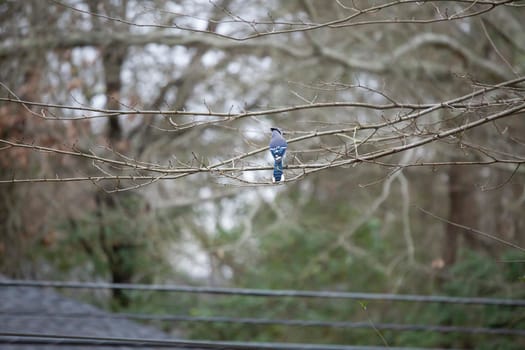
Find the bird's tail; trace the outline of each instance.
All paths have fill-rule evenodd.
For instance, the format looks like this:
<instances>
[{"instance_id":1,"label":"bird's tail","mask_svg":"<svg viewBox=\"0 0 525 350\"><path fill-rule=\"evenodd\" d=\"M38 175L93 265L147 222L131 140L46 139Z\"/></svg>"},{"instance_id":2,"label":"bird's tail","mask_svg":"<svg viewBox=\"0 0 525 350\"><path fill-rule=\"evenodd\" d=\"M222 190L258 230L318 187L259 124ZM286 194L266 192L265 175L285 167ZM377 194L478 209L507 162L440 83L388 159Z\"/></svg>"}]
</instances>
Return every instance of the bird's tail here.
<instances>
[{"instance_id":1,"label":"bird's tail","mask_svg":"<svg viewBox=\"0 0 525 350\"><path fill-rule=\"evenodd\" d=\"M283 171L283 164L282 159L278 160L275 160L274 164L273 177L273 182L277 182L281 181L282 177L284 180Z\"/></svg>"}]
</instances>

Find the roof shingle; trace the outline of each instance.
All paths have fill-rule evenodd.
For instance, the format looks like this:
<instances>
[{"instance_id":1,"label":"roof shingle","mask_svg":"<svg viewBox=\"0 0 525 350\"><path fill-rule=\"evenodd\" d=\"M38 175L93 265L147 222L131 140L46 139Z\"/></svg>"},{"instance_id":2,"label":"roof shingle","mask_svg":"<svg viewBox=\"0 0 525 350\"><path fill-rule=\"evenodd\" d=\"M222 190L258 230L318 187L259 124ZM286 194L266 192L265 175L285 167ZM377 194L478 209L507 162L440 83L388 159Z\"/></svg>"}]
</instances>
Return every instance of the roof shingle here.
<instances>
[{"instance_id":1,"label":"roof shingle","mask_svg":"<svg viewBox=\"0 0 525 350\"><path fill-rule=\"evenodd\" d=\"M101 337L122 337L154 339L172 339L169 335L153 327L144 325L125 319L108 318L111 314L92 305L65 297L51 290L47 289L28 287L12 287L0 286L0 332L9 333L31 333L88 336ZM64 347L52 345L3 344L0 339L0 349L5 350L39 350L64 349ZM76 350L93 350L93 347L74 346ZM101 317L78 317L78 314L95 314ZM117 347L105 346L96 349L117 349ZM68 313L72 317L67 317Z\"/></svg>"}]
</instances>

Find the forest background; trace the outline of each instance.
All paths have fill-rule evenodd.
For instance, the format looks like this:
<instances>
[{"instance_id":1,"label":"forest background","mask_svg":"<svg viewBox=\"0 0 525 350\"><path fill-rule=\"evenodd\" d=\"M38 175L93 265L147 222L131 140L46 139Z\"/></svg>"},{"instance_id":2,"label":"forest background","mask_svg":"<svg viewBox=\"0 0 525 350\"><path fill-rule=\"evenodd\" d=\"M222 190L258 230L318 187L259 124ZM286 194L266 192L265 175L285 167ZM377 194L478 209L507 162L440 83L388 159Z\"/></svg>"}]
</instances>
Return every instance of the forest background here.
<instances>
[{"instance_id":1,"label":"forest background","mask_svg":"<svg viewBox=\"0 0 525 350\"><path fill-rule=\"evenodd\" d=\"M525 2L500 0L424 1L331 1L309 0L285 1L131 1L0 1L0 273L13 279L104 281L115 283L161 283L250 288L345 291L523 299L525 229L525 125ZM197 339L247 340L476 348L524 348L524 336L469 333L378 330L375 324L404 324L525 329L524 308L435 304L193 295L115 290L111 293L82 293L82 298L115 311L161 314L364 322L372 326L362 329L233 323L165 322L158 326ZM267 146L272 125L282 128L289 142L284 183L271 184L272 163Z\"/></svg>"}]
</instances>

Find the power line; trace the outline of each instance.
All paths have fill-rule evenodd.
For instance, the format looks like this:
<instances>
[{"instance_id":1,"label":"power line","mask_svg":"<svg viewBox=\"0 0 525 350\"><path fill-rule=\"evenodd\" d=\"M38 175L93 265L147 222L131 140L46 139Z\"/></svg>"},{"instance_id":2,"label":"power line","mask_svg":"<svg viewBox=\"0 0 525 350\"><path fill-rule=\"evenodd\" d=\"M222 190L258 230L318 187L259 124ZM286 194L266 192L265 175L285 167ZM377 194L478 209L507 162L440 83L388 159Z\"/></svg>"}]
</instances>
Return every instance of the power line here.
<instances>
[{"instance_id":1,"label":"power line","mask_svg":"<svg viewBox=\"0 0 525 350\"><path fill-rule=\"evenodd\" d=\"M347 292L329 291L287 290L252 289L240 288L206 287L200 287L180 285L137 284L121 283L89 282L72 282L50 281L20 280L5 280L0 282L0 287L5 286L32 287L46 287L80 289L118 289L148 291L172 292L202 294L229 295L263 297L284 297L307 298L344 299L362 300L393 301L433 303L462 304L493 305L504 306L525 307L525 299L519 299L487 298L481 297L463 297L420 295L380 293Z\"/></svg>"},{"instance_id":2,"label":"power line","mask_svg":"<svg viewBox=\"0 0 525 350\"><path fill-rule=\"evenodd\" d=\"M28 333L0 332L0 344L22 344L75 346L79 345L94 346L119 346L155 348L176 347L180 349L200 349L205 350L224 349L235 350L252 350L256 349L269 350L353 350L361 349L366 350L383 350L387 349L396 350L439 350L434 348L428 348L369 346L338 345L324 344L286 343L241 342L223 341L186 340L174 339L167 340L161 339L150 339L119 337L94 337L67 335Z\"/></svg>"},{"instance_id":3,"label":"power line","mask_svg":"<svg viewBox=\"0 0 525 350\"><path fill-rule=\"evenodd\" d=\"M472 327L412 324L382 323L358 322L342 321L332 321L285 319L247 318L241 318L218 316L200 316L174 315L163 315L132 313L49 313L23 312L0 312L0 315L6 315L10 317L55 318L71 318L118 319L129 319L151 321L175 322L227 323L257 325L277 325L307 327L322 327L356 329L372 329L402 331L417 331L428 332L482 334L525 336L525 330L505 328Z\"/></svg>"}]
</instances>

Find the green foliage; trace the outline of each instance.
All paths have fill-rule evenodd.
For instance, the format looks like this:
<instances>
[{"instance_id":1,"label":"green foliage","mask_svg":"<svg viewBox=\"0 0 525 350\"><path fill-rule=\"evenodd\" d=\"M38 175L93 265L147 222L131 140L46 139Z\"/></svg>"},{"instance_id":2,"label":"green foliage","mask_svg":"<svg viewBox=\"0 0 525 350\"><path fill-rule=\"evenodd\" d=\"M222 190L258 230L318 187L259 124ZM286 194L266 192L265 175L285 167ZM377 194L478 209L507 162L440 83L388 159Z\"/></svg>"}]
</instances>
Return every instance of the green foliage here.
<instances>
[{"instance_id":1,"label":"green foliage","mask_svg":"<svg viewBox=\"0 0 525 350\"><path fill-rule=\"evenodd\" d=\"M370 290L386 287L386 276L373 269L363 272L367 263L359 257L348 253L344 248L336 244L339 233L320 224L318 208L312 204L308 211L304 225L299 227L274 227L258 237L258 252L242 271L235 278L237 287L285 289L340 289L347 290L352 289L352 285L370 286ZM253 317L267 319L347 320L367 321L370 315L369 310L356 301L332 300L323 300L299 298L216 297L203 299L192 309L192 315L209 316ZM379 336L372 330L356 330L350 335L345 329L310 327L287 327L276 325L244 325L224 323L201 324L188 324L186 329L193 338L229 339L259 341L288 341L319 342L319 338L327 342L359 342L374 344ZM384 251L384 245L379 236L380 222L374 219L359 229L355 236L355 240L360 246L367 247L378 254ZM342 213L337 220L332 220L329 227L336 228L346 224L352 219ZM217 233L217 237L234 237L239 234L235 231L227 233L221 228ZM261 224L273 216L270 212L263 213L259 219Z\"/></svg>"},{"instance_id":2,"label":"green foliage","mask_svg":"<svg viewBox=\"0 0 525 350\"><path fill-rule=\"evenodd\" d=\"M525 292L515 279L511 279L511 284L505 277L509 266L481 253L467 250L462 252L461 259L450 269L449 274L445 277L436 293L454 296L474 297L515 298L525 299ZM405 322L451 326L462 326L486 328L502 328L525 329L525 310L508 307L496 306L485 306L446 304L423 304L411 309ZM397 340L400 345L423 346L470 347L488 349L521 349L525 344L519 337L503 336L493 336L484 334L436 333L429 334L417 333L399 333ZM525 264L520 266L512 266L509 268L523 271ZM505 256L515 256L516 252L508 252Z\"/></svg>"},{"instance_id":3,"label":"green foliage","mask_svg":"<svg viewBox=\"0 0 525 350\"><path fill-rule=\"evenodd\" d=\"M404 279L399 291L473 297L477 296L525 298L520 278L525 274L525 264L521 263L522 256L513 251L503 254L500 262L479 252L464 250L457 263L443 275L435 277L413 273L408 266L388 273L373 265L394 258L399 252L391 249L399 245L399 236L383 234L382 220L373 217L358 228L343 244L340 237L360 216L346 203L339 208L332 203L323 209L324 202L312 201L305 205L300 225L267 225L277 219L273 210L261 210L253 224L258 236L254 251L224 261L237 261L239 266L232 265L234 286L252 288L388 292L392 291L392 281L402 275ZM224 316L238 318L289 319L366 322L372 325L382 323L482 327L525 328L525 313L510 308L456 305L452 304L383 303L374 301L328 300L301 298L274 298L227 296L208 296L187 294L126 292L129 303L123 308L128 312L198 316ZM60 230L69 233L53 247L48 257L63 271L88 271L89 277L111 275L111 265L116 263L137 281L148 282L149 276L169 276L169 269L158 270L165 260L159 250L169 237L156 227L168 227L165 216L149 214L135 197L123 199L102 213L93 212L74 222L61 223ZM475 334L447 333L412 331L402 332L373 329L357 329L221 323L161 322L154 324L166 330L183 330L190 338L225 340L313 342L400 346L499 348L510 349L525 346L516 338ZM218 225L215 234L208 239L207 246L210 250L237 242L244 234L241 226L228 229ZM109 256L107 245L123 245L117 258ZM177 215L170 212L170 221Z\"/></svg>"},{"instance_id":4,"label":"green foliage","mask_svg":"<svg viewBox=\"0 0 525 350\"><path fill-rule=\"evenodd\" d=\"M56 268L63 273L74 272L77 278L93 279L95 277L103 277L111 280L112 274L121 274L125 278L146 282L151 281L151 277L159 273L159 269L167 268L162 257L157 250L162 236L167 237L164 232L154 225L154 221L161 219L148 211L143 201L137 196L122 196L112 200L111 204L101 206L77 219L58 223L58 230L61 234L60 238L44 252L44 256Z\"/></svg>"},{"instance_id":5,"label":"green foliage","mask_svg":"<svg viewBox=\"0 0 525 350\"><path fill-rule=\"evenodd\" d=\"M255 317L255 318L369 322L373 325L377 323L396 323L451 326L525 328L525 312L506 307L451 304L388 303L332 300L232 297L213 297L202 300L192 311L193 315L208 316ZM367 267L367 261L358 257L348 258L349 254L339 247L334 248L333 243L336 235L329 231L309 231L305 228L290 228L285 231L277 230L265 234L260 240L262 254L244 272L238 287L313 289L330 289L379 291L389 286L387 277ZM382 345L384 340L390 346L453 347L462 347L516 349L523 345L519 338L479 334L445 333L414 331L401 332L374 330L352 330L335 328L243 325L223 323L203 324L188 324L186 329L193 338L229 339L259 341L293 341ZM486 255L470 251L464 251L459 261L448 273L445 279L440 278L433 293L440 295L502 297L524 298L525 293L517 287L519 282L508 283L510 276L516 276L522 273L519 266L502 264ZM378 257L384 253L388 242L378 238L379 222L373 221L361 227L354 240ZM326 259L321 253L327 250L331 252Z\"/></svg>"},{"instance_id":6,"label":"green foliage","mask_svg":"<svg viewBox=\"0 0 525 350\"><path fill-rule=\"evenodd\" d=\"M514 283L518 281L524 281L525 277L525 259L524 254L514 251L510 251L502 255L501 263L504 267L504 278L507 283Z\"/></svg>"},{"instance_id":7,"label":"green foliage","mask_svg":"<svg viewBox=\"0 0 525 350\"><path fill-rule=\"evenodd\" d=\"M261 210L252 224L257 235L257 244L244 254L224 258L223 264L234 263L233 286L249 288L391 292L393 281L402 276L403 282L399 291L471 297L475 296L524 298L522 278L525 273L525 264L519 261L524 258L513 250L502 255L501 262L482 253L464 250L457 263L442 275L435 277L412 272L409 266L388 272L374 265L380 265L399 254L399 236L384 234L381 219L371 217L342 241L341 236L361 217L351 205L312 200L303 206L300 224L267 225L277 220L276 214L268 208ZM525 313L508 308L444 304L390 303L366 301L226 296L211 296L163 293L125 292L128 305L116 304L112 308L133 312L198 316L223 316L236 318L293 319L324 321L350 321L374 324L385 323L455 326L525 328ZM173 221L177 213L164 216L149 214L137 197L124 197L115 204L105 208L103 213L94 211L73 222L61 223L60 231L69 233L49 251L49 257L62 271L87 271L90 279L94 276L109 276L116 269L110 265L115 264L136 281L147 282L154 276L169 276L169 268L159 268L165 261L159 248L175 238L158 228L177 227ZM433 347L518 348L524 345L512 337L498 337L479 334L446 333L411 331L402 332L373 329L357 329L221 323L159 322L155 324L167 331L182 329L189 337L224 340L313 342L376 345ZM243 235L243 226L230 229L217 225L215 234L207 238L206 248L211 250L237 242ZM116 251L107 249L114 246L123 247ZM289 198L292 204L297 198Z\"/></svg>"}]
</instances>

